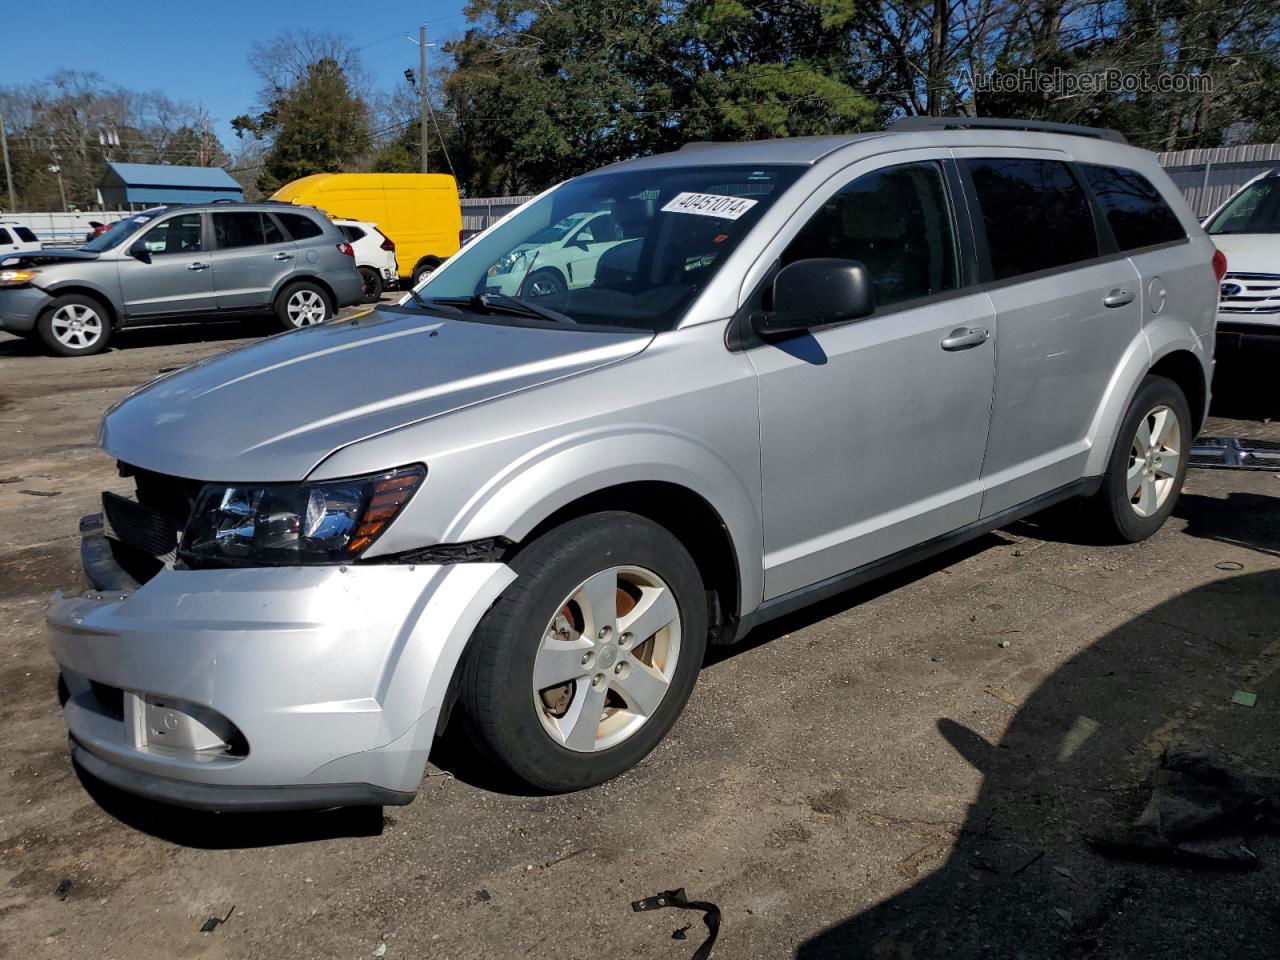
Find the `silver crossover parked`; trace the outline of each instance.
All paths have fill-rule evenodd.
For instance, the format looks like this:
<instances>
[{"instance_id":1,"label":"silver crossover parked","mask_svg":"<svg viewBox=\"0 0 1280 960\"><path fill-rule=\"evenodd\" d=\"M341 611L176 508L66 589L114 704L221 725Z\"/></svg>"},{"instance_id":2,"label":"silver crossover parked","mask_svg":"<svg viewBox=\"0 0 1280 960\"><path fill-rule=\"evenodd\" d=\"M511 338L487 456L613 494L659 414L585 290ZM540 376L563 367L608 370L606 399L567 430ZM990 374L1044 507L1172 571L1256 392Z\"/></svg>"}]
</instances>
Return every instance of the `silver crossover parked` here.
<instances>
[{"instance_id":1,"label":"silver crossover parked","mask_svg":"<svg viewBox=\"0 0 1280 960\"><path fill-rule=\"evenodd\" d=\"M90 355L105 349L114 331L122 327L271 311L285 330L329 320L339 308L361 300L361 282L351 246L337 227L316 209L265 205L217 204L154 208L121 221L77 250L41 250L0 258L0 330L40 339L54 353L66 356Z\"/></svg>"},{"instance_id":2,"label":"silver crossover parked","mask_svg":"<svg viewBox=\"0 0 1280 960\"><path fill-rule=\"evenodd\" d=\"M82 522L84 561L95 592L57 598L48 613L74 759L89 774L133 792L183 805L226 810L410 801L435 738L453 714L499 765L540 790L565 791L598 783L635 765L669 732L690 695L708 644L729 644L759 623L1073 496L1100 530L1119 542L1150 537L1171 513L1207 402L1217 281L1225 266L1155 159L1109 131L941 119L895 126L880 134L690 147L614 166L561 184L488 229L397 305L358 319L299 330L212 358L144 386L106 414L100 440L132 487ZM594 229L565 247L552 227L590 216Z\"/></svg>"}]
</instances>

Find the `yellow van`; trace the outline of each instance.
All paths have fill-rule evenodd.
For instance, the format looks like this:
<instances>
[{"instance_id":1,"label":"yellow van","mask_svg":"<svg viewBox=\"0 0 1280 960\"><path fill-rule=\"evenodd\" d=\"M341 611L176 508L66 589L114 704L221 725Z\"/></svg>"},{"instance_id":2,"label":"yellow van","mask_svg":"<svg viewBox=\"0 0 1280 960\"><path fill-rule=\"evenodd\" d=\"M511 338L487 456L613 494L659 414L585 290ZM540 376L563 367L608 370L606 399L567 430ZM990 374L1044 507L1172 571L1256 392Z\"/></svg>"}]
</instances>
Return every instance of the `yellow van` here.
<instances>
[{"instance_id":1,"label":"yellow van","mask_svg":"<svg viewBox=\"0 0 1280 960\"><path fill-rule=\"evenodd\" d=\"M453 177L445 174L395 173L322 173L296 179L275 191L270 200L315 207L334 217L372 222L394 242L402 283L412 280L415 284L447 258L459 250L462 237L462 218L457 186Z\"/></svg>"}]
</instances>

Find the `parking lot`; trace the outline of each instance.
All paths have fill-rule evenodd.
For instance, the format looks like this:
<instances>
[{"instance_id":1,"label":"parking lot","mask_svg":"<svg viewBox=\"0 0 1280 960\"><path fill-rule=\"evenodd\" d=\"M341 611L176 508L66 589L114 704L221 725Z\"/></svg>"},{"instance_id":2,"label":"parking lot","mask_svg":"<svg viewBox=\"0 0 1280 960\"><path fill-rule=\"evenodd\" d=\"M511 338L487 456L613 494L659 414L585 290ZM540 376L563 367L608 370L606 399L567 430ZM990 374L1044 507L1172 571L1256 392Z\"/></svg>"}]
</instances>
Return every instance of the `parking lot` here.
<instances>
[{"instance_id":1,"label":"parking lot","mask_svg":"<svg viewBox=\"0 0 1280 960\"><path fill-rule=\"evenodd\" d=\"M1192 470L1175 516L1152 540L1120 549L1075 541L1069 512L994 533L930 562L782 621L711 657L676 731L639 768L605 785L566 797L531 796L491 777L455 736L441 746L412 806L297 815L213 816L147 804L80 780L69 764L42 615L52 590L80 588L77 518L96 509L102 489L128 490L94 440L98 421L108 405L153 376L244 342L261 328L250 322L126 331L106 355L75 359L44 357L30 343L0 334L0 717L5 725L0 796L0 957L435 957L678 958L690 956L706 932L696 911L632 912L631 901L677 887L723 911L717 957L1274 957L1280 917L1280 844L1272 834L1242 840L1266 868L1240 873L1103 859L1085 841L1135 819L1151 793L1147 779L1171 743L1208 748L1240 768L1276 769L1280 743L1280 474ZM1210 433L1280 439L1273 371L1280 352L1251 347L1221 360ZM1254 707L1232 702L1236 690L1257 694ZM227 921L200 933L209 917Z\"/></svg>"}]
</instances>

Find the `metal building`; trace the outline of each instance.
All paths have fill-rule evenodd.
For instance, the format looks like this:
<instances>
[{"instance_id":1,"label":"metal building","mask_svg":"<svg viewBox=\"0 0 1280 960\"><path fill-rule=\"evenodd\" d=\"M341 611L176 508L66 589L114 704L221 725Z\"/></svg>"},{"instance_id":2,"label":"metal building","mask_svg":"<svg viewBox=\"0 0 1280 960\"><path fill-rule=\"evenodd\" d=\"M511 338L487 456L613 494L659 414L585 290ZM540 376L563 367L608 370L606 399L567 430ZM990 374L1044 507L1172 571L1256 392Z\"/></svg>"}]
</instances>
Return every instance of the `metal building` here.
<instances>
[{"instance_id":1,"label":"metal building","mask_svg":"<svg viewBox=\"0 0 1280 960\"><path fill-rule=\"evenodd\" d=\"M131 210L172 203L206 203L219 200L242 201L244 189L223 168L155 164L109 163L99 187L100 204L108 210Z\"/></svg>"}]
</instances>

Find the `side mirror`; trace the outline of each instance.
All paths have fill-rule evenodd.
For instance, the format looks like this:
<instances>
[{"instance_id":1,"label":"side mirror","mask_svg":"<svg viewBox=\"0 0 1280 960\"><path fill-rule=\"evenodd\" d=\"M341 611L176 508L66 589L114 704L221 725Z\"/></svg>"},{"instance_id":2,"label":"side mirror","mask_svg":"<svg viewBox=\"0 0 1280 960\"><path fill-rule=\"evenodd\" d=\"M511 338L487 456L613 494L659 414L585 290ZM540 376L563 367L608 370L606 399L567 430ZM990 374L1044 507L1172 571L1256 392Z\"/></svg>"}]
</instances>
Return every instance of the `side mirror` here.
<instances>
[{"instance_id":1,"label":"side mirror","mask_svg":"<svg viewBox=\"0 0 1280 960\"><path fill-rule=\"evenodd\" d=\"M761 336L773 336L804 331L812 327L862 318L874 312L875 304L870 275L866 267L859 261L835 258L816 258L797 261L786 266L776 275L772 290L772 309L753 317L753 328Z\"/></svg>"},{"instance_id":2,"label":"side mirror","mask_svg":"<svg viewBox=\"0 0 1280 960\"><path fill-rule=\"evenodd\" d=\"M128 251L129 255L142 262L148 264L152 262L152 257L150 252L146 247L143 241L139 240L132 245Z\"/></svg>"}]
</instances>

